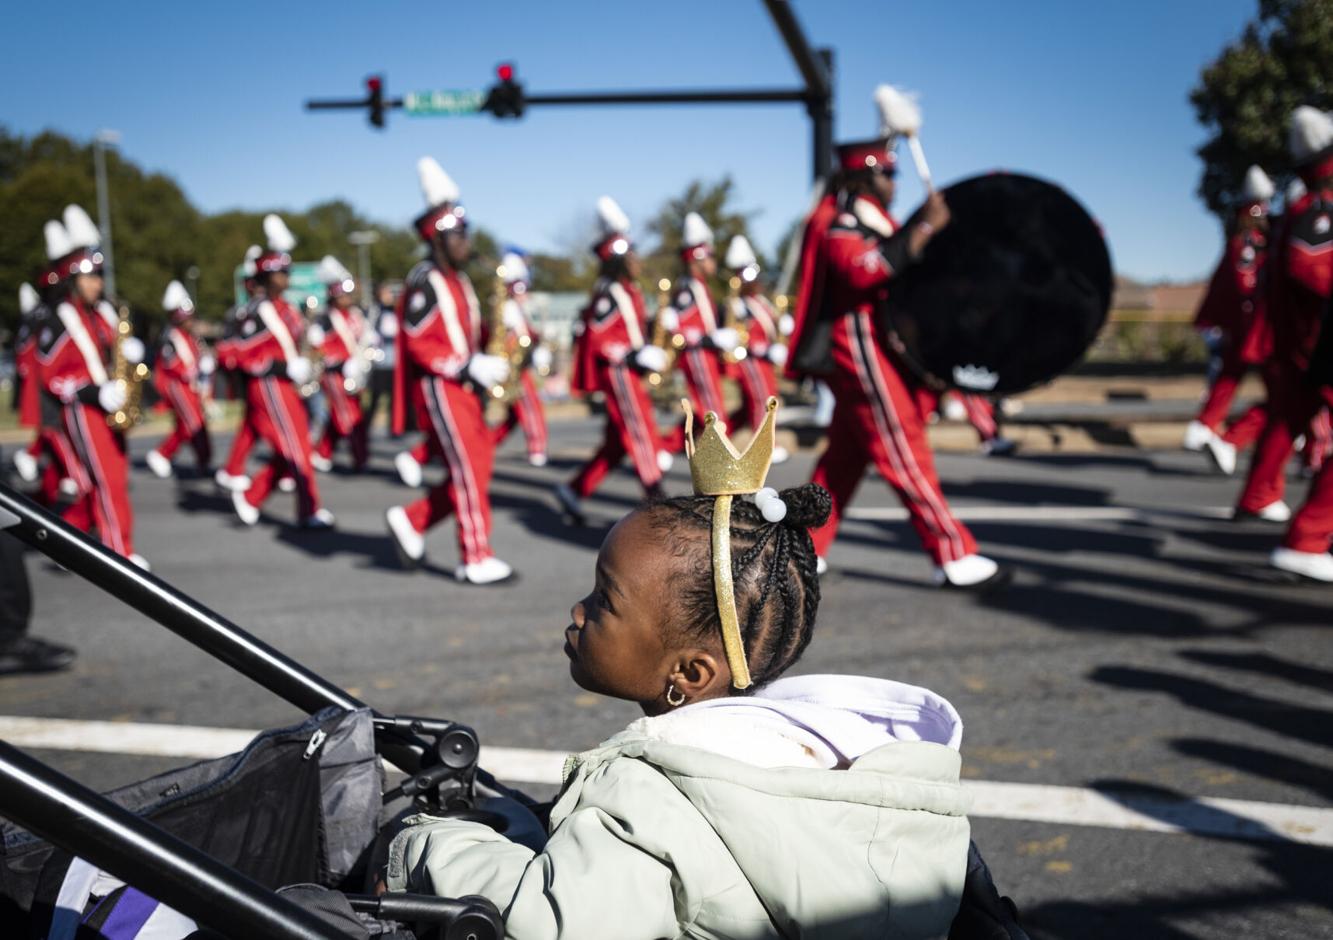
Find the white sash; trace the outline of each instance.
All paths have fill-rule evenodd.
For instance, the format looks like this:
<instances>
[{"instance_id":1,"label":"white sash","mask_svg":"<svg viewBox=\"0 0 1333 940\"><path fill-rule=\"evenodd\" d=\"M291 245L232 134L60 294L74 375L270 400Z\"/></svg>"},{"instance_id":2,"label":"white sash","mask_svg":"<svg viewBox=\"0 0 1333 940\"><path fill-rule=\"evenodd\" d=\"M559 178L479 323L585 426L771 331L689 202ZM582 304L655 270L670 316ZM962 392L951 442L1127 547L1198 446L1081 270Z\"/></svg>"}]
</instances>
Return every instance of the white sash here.
<instances>
[{"instance_id":1,"label":"white sash","mask_svg":"<svg viewBox=\"0 0 1333 940\"><path fill-rule=\"evenodd\" d=\"M704 321L706 332L712 334L717 328L716 315L708 294L707 288L697 278L690 278L689 287L695 303L699 310Z\"/></svg>"},{"instance_id":2,"label":"white sash","mask_svg":"<svg viewBox=\"0 0 1333 940\"><path fill-rule=\"evenodd\" d=\"M88 332L78 312L70 302L61 302L57 308L57 314L67 333L81 353L91 380L96 385L100 386L108 381L108 375L96 343Z\"/></svg>"},{"instance_id":3,"label":"white sash","mask_svg":"<svg viewBox=\"0 0 1333 940\"><path fill-rule=\"evenodd\" d=\"M284 357L289 362L297 358L299 354L294 341L285 323L277 312L273 303L268 300L262 300L258 306L257 311L266 328L273 334L283 351Z\"/></svg>"},{"instance_id":4,"label":"white sash","mask_svg":"<svg viewBox=\"0 0 1333 940\"><path fill-rule=\"evenodd\" d=\"M437 297L437 304L440 310L451 346L457 355L464 356L473 350L463 333L455 300L441 272L436 268L431 268L427 275L430 284Z\"/></svg>"},{"instance_id":5,"label":"white sash","mask_svg":"<svg viewBox=\"0 0 1333 940\"><path fill-rule=\"evenodd\" d=\"M197 363L193 352L188 341L180 327L172 327L169 334L170 341L177 354L185 364L188 374L193 377L197 371Z\"/></svg>"},{"instance_id":6,"label":"white sash","mask_svg":"<svg viewBox=\"0 0 1333 940\"><path fill-rule=\"evenodd\" d=\"M636 350L644 346L644 339L638 319L637 311L629 294L619 282L614 280L609 283L608 290L620 310L628 332L632 348Z\"/></svg>"}]
</instances>

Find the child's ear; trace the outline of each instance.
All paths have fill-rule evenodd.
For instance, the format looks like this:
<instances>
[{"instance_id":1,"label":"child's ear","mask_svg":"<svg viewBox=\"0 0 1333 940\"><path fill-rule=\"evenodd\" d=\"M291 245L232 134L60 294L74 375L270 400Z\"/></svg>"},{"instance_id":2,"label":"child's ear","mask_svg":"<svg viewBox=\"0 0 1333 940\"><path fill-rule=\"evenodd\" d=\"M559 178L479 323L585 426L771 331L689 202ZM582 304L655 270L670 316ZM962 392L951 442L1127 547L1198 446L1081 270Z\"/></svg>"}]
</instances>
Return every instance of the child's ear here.
<instances>
[{"instance_id":1,"label":"child's ear","mask_svg":"<svg viewBox=\"0 0 1333 940\"><path fill-rule=\"evenodd\" d=\"M681 650L674 672L669 679L688 701L714 697L724 693L730 682L730 671L724 661L711 651L699 648Z\"/></svg>"}]
</instances>

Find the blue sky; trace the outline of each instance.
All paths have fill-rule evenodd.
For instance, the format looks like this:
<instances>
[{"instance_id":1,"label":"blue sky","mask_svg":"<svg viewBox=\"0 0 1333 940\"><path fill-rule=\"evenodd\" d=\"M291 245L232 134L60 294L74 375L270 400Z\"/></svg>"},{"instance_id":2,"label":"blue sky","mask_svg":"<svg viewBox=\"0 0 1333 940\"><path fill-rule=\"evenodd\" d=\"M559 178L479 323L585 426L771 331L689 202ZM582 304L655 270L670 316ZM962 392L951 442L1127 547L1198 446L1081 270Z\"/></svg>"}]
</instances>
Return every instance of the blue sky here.
<instances>
[{"instance_id":1,"label":"blue sky","mask_svg":"<svg viewBox=\"0 0 1333 940\"><path fill-rule=\"evenodd\" d=\"M356 96L367 73L383 71L389 92L484 86L501 60L513 60L529 90L794 85L799 77L759 0L673 0L667 3L530 2L425 4L362 2L73 4L59 8L71 22L52 27L53 8L28 3L8 10L0 79L8 90L0 121L22 134L50 127L84 139L103 127L123 132L122 151L141 165L172 175L204 210L304 206L339 195L384 222L407 223L422 207L412 165L423 152L436 156L460 185L471 216L509 242L544 251L579 239L598 195L610 192L637 221L696 177L735 176L743 206L761 210L754 231L769 251L806 202L810 176L808 122L800 106L534 109L519 123L489 117L411 118L393 112L386 132L372 130L359 112L304 112L305 98ZM1200 71L1255 13L1255 0L1131 0L1094 4L1035 0L904 3L795 0L795 11L815 44L837 49L838 136L855 138L874 132L871 90L883 80L919 91L924 112L923 142L937 180L949 181L1001 166L1057 180L1087 205L1108 233L1118 271L1144 279L1201 277L1220 253L1221 231L1194 195L1200 169L1194 151L1203 138L1186 98ZM921 194L910 170L903 174L898 209L909 211Z\"/></svg>"}]
</instances>

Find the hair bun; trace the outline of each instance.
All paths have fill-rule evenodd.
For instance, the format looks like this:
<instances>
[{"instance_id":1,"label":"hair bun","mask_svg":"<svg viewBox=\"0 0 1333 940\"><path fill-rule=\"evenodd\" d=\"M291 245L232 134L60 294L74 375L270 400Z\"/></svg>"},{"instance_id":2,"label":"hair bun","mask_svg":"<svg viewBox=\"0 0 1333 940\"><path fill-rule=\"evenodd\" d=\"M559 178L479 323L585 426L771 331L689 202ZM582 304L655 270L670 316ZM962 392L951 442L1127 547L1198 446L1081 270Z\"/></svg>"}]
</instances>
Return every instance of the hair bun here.
<instances>
[{"instance_id":1,"label":"hair bun","mask_svg":"<svg viewBox=\"0 0 1333 940\"><path fill-rule=\"evenodd\" d=\"M808 483L800 486L784 490L779 494L787 509L784 525L803 529L819 528L828 521L832 508L832 499L828 491L818 484Z\"/></svg>"}]
</instances>

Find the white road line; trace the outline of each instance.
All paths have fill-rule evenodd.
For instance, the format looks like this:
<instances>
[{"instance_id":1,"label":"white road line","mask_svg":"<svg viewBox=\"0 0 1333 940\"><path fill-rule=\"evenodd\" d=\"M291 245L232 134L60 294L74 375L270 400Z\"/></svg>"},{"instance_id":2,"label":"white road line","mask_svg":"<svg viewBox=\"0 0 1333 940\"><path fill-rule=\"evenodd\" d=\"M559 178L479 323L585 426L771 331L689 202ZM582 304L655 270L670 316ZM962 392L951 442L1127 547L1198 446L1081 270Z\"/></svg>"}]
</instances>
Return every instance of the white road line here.
<instances>
[{"instance_id":1,"label":"white road line","mask_svg":"<svg viewBox=\"0 0 1333 940\"><path fill-rule=\"evenodd\" d=\"M1319 846L1333 846L1333 809L1210 797L1179 799L1129 794L1116 799L1101 791L1076 787L968 780L963 783L973 798L972 816L1137 831L1189 834L1263 841L1286 841ZM17 747L199 759L217 757L240 750L257 732L248 730L135 723L0 716L0 738ZM481 763L498 778L516 784L559 784L567 753L540 749L482 747Z\"/></svg>"},{"instance_id":2,"label":"white road line","mask_svg":"<svg viewBox=\"0 0 1333 940\"><path fill-rule=\"evenodd\" d=\"M1205 519L1229 518L1233 510L1229 507L1212 507L1168 508L1113 506L1072 506L956 505L951 508L955 516L965 521L981 522L994 521L1026 522L1065 521L1114 521L1145 520L1160 515ZM906 510L900 507L863 507L850 509L844 516L849 519L863 521L905 521L908 517Z\"/></svg>"}]
</instances>

